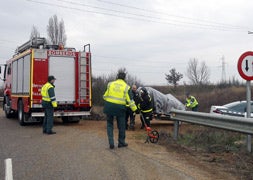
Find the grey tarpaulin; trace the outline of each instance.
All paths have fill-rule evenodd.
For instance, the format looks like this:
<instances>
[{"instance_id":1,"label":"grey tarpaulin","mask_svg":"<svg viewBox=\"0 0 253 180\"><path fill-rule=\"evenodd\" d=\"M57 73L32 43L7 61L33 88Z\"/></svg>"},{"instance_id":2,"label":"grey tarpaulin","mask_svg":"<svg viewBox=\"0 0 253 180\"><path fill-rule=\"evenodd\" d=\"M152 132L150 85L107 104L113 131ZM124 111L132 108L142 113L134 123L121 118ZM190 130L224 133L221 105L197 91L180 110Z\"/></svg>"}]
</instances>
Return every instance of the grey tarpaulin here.
<instances>
[{"instance_id":1,"label":"grey tarpaulin","mask_svg":"<svg viewBox=\"0 0 253 180\"><path fill-rule=\"evenodd\" d=\"M149 87L145 87L151 96L153 100L153 109L155 114L168 115L169 115L172 108L180 110L185 110L185 105L177 99L177 98L170 94L164 94L160 92L153 88ZM139 87L137 91L138 93L141 87Z\"/></svg>"}]
</instances>

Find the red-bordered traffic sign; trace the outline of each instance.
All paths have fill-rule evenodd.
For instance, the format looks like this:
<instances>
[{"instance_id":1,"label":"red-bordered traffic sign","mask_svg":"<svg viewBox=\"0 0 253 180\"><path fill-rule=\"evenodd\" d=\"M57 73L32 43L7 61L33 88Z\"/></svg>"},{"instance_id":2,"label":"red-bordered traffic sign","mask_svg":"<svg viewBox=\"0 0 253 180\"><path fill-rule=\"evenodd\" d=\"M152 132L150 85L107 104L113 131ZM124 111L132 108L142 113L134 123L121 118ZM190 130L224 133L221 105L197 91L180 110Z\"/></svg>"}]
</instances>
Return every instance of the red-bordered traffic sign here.
<instances>
[{"instance_id":1,"label":"red-bordered traffic sign","mask_svg":"<svg viewBox=\"0 0 253 180\"><path fill-rule=\"evenodd\" d=\"M248 51L248 52L243 53L240 57L238 61L237 67L238 69L238 71L240 75L243 79L248 80L248 81L253 80L253 53L252 51Z\"/></svg>"}]
</instances>

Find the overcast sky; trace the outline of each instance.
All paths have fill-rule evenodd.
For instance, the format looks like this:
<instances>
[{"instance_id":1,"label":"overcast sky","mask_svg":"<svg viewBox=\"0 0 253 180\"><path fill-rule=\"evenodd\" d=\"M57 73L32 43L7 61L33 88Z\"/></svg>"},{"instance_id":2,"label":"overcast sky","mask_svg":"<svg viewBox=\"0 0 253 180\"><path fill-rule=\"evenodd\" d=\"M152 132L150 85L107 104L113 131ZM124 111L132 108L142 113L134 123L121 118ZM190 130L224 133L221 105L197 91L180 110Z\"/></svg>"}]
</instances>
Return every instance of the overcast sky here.
<instances>
[{"instance_id":1,"label":"overcast sky","mask_svg":"<svg viewBox=\"0 0 253 180\"><path fill-rule=\"evenodd\" d=\"M58 18L64 20L67 39L67 46L74 47L78 50L83 50L83 44L91 44L92 58L92 69L95 76L110 74L116 72L120 67L125 67L130 75L135 76L142 82L147 85L166 85L165 75L170 69L175 68L177 72L183 73L184 77L181 82L190 83L186 75L186 71L189 60L195 58L200 62L204 61L210 70L210 81L214 83L221 80L222 76L222 56L224 56L225 66L225 75L226 79L233 78L243 81L239 75L237 68L237 63L241 54L245 52L253 49L253 34L248 34L248 31L253 31L253 0L242 0L238 1L232 0L139 0L132 1L126 0L16 0L0 0L1 4L0 9L0 62L3 63L12 56L17 46L25 42L29 39L31 31L33 25L36 26L42 37L47 37L46 29L49 18L56 14Z\"/></svg>"}]
</instances>

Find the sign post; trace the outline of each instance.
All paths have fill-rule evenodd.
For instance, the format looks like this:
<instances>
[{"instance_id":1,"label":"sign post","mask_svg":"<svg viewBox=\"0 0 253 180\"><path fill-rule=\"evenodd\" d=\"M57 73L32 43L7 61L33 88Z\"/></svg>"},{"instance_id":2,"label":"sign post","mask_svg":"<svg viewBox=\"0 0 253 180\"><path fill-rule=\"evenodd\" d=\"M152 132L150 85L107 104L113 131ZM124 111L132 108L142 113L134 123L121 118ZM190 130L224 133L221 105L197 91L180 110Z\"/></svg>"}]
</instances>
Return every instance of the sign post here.
<instances>
[{"instance_id":1,"label":"sign post","mask_svg":"<svg viewBox=\"0 0 253 180\"><path fill-rule=\"evenodd\" d=\"M250 118L251 116L251 102L250 104L251 100L251 88L250 81L247 81L246 83L246 87L247 91L246 89L247 101L247 118ZM247 135L247 146L248 152L252 152L251 139L251 135Z\"/></svg>"},{"instance_id":2,"label":"sign post","mask_svg":"<svg viewBox=\"0 0 253 180\"><path fill-rule=\"evenodd\" d=\"M252 51L248 51L248 52L243 53L240 57L237 65L238 71L241 77L246 80L246 91L247 109L247 118L250 118L251 116L251 88L250 81L253 80L253 53ZM251 135L247 135L247 148L248 152L252 152L251 137Z\"/></svg>"}]
</instances>

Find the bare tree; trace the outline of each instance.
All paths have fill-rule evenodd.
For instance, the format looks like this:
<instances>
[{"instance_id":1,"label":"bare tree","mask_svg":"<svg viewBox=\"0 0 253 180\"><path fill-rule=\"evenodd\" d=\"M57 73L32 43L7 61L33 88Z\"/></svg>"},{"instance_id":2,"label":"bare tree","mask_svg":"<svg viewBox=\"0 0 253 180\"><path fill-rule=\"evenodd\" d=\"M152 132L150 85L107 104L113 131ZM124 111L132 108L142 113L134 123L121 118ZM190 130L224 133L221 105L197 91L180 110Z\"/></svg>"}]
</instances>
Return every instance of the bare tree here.
<instances>
[{"instance_id":1,"label":"bare tree","mask_svg":"<svg viewBox=\"0 0 253 180\"><path fill-rule=\"evenodd\" d=\"M168 72L170 72L169 74L165 74L166 77L165 78L168 82L169 84L173 84L174 88L176 87L181 78L183 78L183 74L182 74L178 72L177 73L175 68L173 68Z\"/></svg>"},{"instance_id":2,"label":"bare tree","mask_svg":"<svg viewBox=\"0 0 253 180\"><path fill-rule=\"evenodd\" d=\"M67 38L65 32L65 27L64 22L62 19L59 24L59 42L62 42L65 46Z\"/></svg>"},{"instance_id":3,"label":"bare tree","mask_svg":"<svg viewBox=\"0 0 253 180\"><path fill-rule=\"evenodd\" d=\"M64 45L66 44L67 36L66 38L65 29L64 22L62 19L59 23L58 20L58 19L57 15L55 15L49 19L49 23L47 27L47 31L49 39L50 40L52 44L57 44L62 43Z\"/></svg>"},{"instance_id":4,"label":"bare tree","mask_svg":"<svg viewBox=\"0 0 253 180\"><path fill-rule=\"evenodd\" d=\"M118 69L118 73L121 72L127 73L126 74L126 79L125 79L128 85L132 86L134 84L138 87L142 85L142 82L139 80L138 80L136 76L132 76L132 75L128 73L125 67L120 68Z\"/></svg>"},{"instance_id":5,"label":"bare tree","mask_svg":"<svg viewBox=\"0 0 253 180\"><path fill-rule=\"evenodd\" d=\"M135 76L131 76L133 75L128 74L126 80L126 81L129 86L136 85L138 87L143 86L143 83Z\"/></svg>"},{"instance_id":6,"label":"bare tree","mask_svg":"<svg viewBox=\"0 0 253 180\"><path fill-rule=\"evenodd\" d=\"M195 59L190 60L188 64L187 72L186 74L189 79L190 79L191 83L195 85L208 84L209 81L210 73L209 69L206 65L204 61L202 61L200 67L199 66L198 60L194 58Z\"/></svg>"},{"instance_id":7,"label":"bare tree","mask_svg":"<svg viewBox=\"0 0 253 180\"><path fill-rule=\"evenodd\" d=\"M40 34L36 27L36 25L35 27L33 24L32 29L30 36L30 40L31 39L35 38L40 37Z\"/></svg>"}]
</instances>

